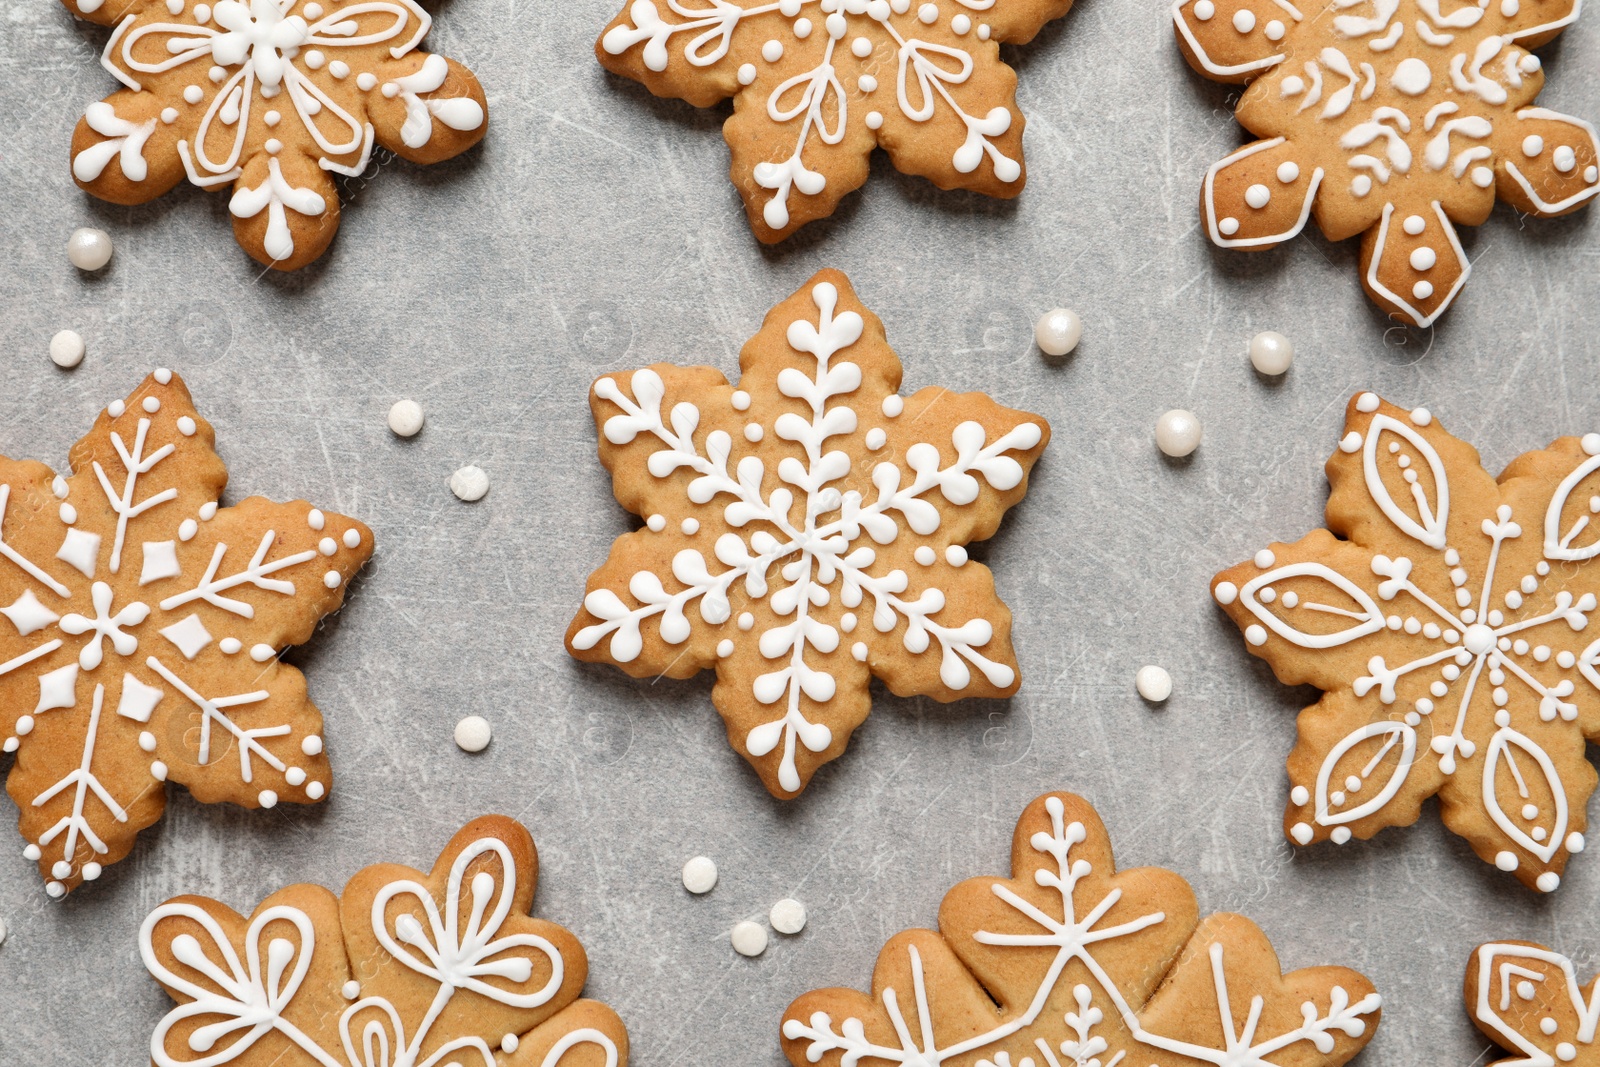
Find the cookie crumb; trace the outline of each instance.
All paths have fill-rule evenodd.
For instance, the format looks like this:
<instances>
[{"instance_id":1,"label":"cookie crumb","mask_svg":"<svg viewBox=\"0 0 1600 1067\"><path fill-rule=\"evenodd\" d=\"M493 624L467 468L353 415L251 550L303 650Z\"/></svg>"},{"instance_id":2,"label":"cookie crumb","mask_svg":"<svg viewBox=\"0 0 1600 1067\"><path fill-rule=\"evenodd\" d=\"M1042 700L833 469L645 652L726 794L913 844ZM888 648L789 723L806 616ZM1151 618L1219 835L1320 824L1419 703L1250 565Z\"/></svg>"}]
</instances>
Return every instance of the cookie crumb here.
<instances>
[{"instance_id":1,"label":"cookie crumb","mask_svg":"<svg viewBox=\"0 0 1600 1067\"><path fill-rule=\"evenodd\" d=\"M85 353L85 343L81 335L71 329L63 329L55 334L50 341L49 354L53 363L62 369L70 369L80 365Z\"/></svg>"},{"instance_id":2,"label":"cookie crumb","mask_svg":"<svg viewBox=\"0 0 1600 1067\"><path fill-rule=\"evenodd\" d=\"M486 472L474 465L467 465L457 470L450 478L449 485L452 492L460 499L467 502L474 502L483 498L489 490L489 481Z\"/></svg>"},{"instance_id":3,"label":"cookie crumb","mask_svg":"<svg viewBox=\"0 0 1600 1067\"><path fill-rule=\"evenodd\" d=\"M1293 345L1286 336L1273 331L1265 331L1255 334L1249 344L1249 357L1253 367L1260 373L1270 376L1279 376L1288 371L1293 359Z\"/></svg>"},{"instance_id":4,"label":"cookie crumb","mask_svg":"<svg viewBox=\"0 0 1600 1067\"><path fill-rule=\"evenodd\" d=\"M415 401L410 399L402 399L395 402L388 413L387 422L389 429L397 436L408 438L417 434L423 428L424 416L421 406Z\"/></svg>"},{"instance_id":5,"label":"cookie crumb","mask_svg":"<svg viewBox=\"0 0 1600 1067\"><path fill-rule=\"evenodd\" d=\"M1145 665L1137 671L1135 681L1136 688L1140 696L1149 701L1159 703L1168 699L1172 690L1172 679L1168 671L1158 665Z\"/></svg>"},{"instance_id":6,"label":"cookie crumb","mask_svg":"<svg viewBox=\"0 0 1600 1067\"><path fill-rule=\"evenodd\" d=\"M1178 458L1190 455L1201 444L1202 428L1200 421L1192 412L1182 409L1174 409L1166 412L1158 419L1155 430L1156 443L1161 451L1168 456Z\"/></svg>"},{"instance_id":7,"label":"cookie crumb","mask_svg":"<svg viewBox=\"0 0 1600 1067\"><path fill-rule=\"evenodd\" d=\"M804 929L808 917L806 908L802 903L792 898L784 898L775 903L770 910L769 919L772 926L777 932L788 935L798 934Z\"/></svg>"},{"instance_id":8,"label":"cookie crumb","mask_svg":"<svg viewBox=\"0 0 1600 1067\"><path fill-rule=\"evenodd\" d=\"M454 737L455 743L464 751L471 753L479 752L486 748L492 739L492 730L487 720L480 716L474 715L465 717L455 726Z\"/></svg>"},{"instance_id":9,"label":"cookie crumb","mask_svg":"<svg viewBox=\"0 0 1600 1067\"><path fill-rule=\"evenodd\" d=\"M1062 357L1072 352L1080 341L1082 332L1082 323L1080 318L1073 310L1057 308L1047 312L1037 320L1034 333L1036 344L1042 352L1051 357Z\"/></svg>"},{"instance_id":10,"label":"cookie crumb","mask_svg":"<svg viewBox=\"0 0 1600 1067\"><path fill-rule=\"evenodd\" d=\"M76 229L69 238L67 252L70 263L82 271L94 272L104 268L112 258L114 247L110 235L101 229L84 227Z\"/></svg>"},{"instance_id":11,"label":"cookie crumb","mask_svg":"<svg viewBox=\"0 0 1600 1067\"><path fill-rule=\"evenodd\" d=\"M765 928L752 921L745 920L736 923L731 932L731 943L736 952L747 957L759 956L766 950L768 943L768 935Z\"/></svg>"},{"instance_id":12,"label":"cookie crumb","mask_svg":"<svg viewBox=\"0 0 1600 1067\"><path fill-rule=\"evenodd\" d=\"M685 862L682 870L682 881L686 890L695 895L702 895L711 891L718 882L718 870L714 861L705 856L696 856Z\"/></svg>"}]
</instances>

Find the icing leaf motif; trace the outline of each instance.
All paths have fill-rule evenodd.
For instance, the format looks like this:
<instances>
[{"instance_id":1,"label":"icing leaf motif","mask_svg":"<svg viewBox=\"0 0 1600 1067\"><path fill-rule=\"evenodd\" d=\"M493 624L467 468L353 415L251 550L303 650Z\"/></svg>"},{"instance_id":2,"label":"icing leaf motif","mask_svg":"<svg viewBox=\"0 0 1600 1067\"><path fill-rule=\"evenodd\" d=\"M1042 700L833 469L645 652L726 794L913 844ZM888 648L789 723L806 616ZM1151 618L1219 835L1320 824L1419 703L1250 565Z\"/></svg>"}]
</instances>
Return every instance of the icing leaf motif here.
<instances>
[{"instance_id":1,"label":"icing leaf motif","mask_svg":"<svg viewBox=\"0 0 1600 1067\"><path fill-rule=\"evenodd\" d=\"M1495 480L1483 470L1474 449L1447 433L1427 409L1405 412L1366 392L1351 400L1344 434L1327 468L1332 487L1327 527L1294 544L1277 544L1213 579L1213 596L1241 629L1251 652L1267 660L1284 683L1316 685L1325 695L1300 715L1299 740L1289 759L1290 793L1284 831L1299 845L1329 838L1339 844L1416 821L1423 801L1437 793L1445 825L1468 840L1481 858L1544 893L1558 888L1568 857L1584 849L1587 803L1597 776L1584 757L1585 741L1600 738L1600 645L1588 630L1600 602L1600 571L1591 571L1589 514L1600 509L1600 434L1564 438L1516 460Z\"/></svg>"},{"instance_id":2,"label":"icing leaf motif","mask_svg":"<svg viewBox=\"0 0 1600 1067\"><path fill-rule=\"evenodd\" d=\"M730 739L778 797L794 796L822 763L837 757L868 709L866 686L875 673L895 692L941 698L1009 695L1018 685L1007 614L986 567L968 560L965 544L991 536L1005 510L1024 496L1028 472L1049 438L1045 421L977 395L957 398L937 388L899 396L900 366L877 320L859 304L842 274L825 271L773 312L740 357L744 376L737 390L713 369L658 366L600 378L591 396L602 456L621 504L646 519L646 529L619 537L607 562L590 577L583 608L568 631L567 648L581 660L610 660L636 676L687 677L708 667L719 673L712 700L727 722Z\"/></svg>"},{"instance_id":3,"label":"icing leaf motif","mask_svg":"<svg viewBox=\"0 0 1600 1067\"><path fill-rule=\"evenodd\" d=\"M361 523L299 503L277 504L256 497L219 509L226 471L213 449L214 436L176 375L161 369L124 400L115 401L71 452L72 474L64 478L33 462L0 460L0 599L7 622L0 623L0 703L9 710L0 725L4 751L17 753L6 786L21 810L19 826L52 896L60 896L128 853L137 832L160 818L168 779L185 786L202 802L230 801L252 807L323 799L331 774L322 749L321 720L299 671L277 661L282 649L308 640L321 617L340 608L348 582L372 553L372 533Z\"/></svg>"},{"instance_id":4,"label":"icing leaf motif","mask_svg":"<svg viewBox=\"0 0 1600 1067\"><path fill-rule=\"evenodd\" d=\"M1283 974L1267 937L1244 916L1218 913L1201 919L1189 885L1172 872L1149 867L1117 873L1105 829L1092 808L1076 795L1053 793L1037 799L1022 813L1013 838L1011 878L980 877L961 883L945 895L937 930L908 930L890 939L880 953L870 996L848 988L809 992L790 1004L782 1023L783 1049L793 1067L919 1067L947 1063L973 1063L995 1067L1192 1063L1222 1066L1291 1062L1308 1067L1339 1067L1372 1038L1381 1017L1381 999L1364 976L1342 967L1318 967Z\"/></svg>"},{"instance_id":5,"label":"icing leaf motif","mask_svg":"<svg viewBox=\"0 0 1600 1067\"><path fill-rule=\"evenodd\" d=\"M153 977L179 1002L151 1034L151 1058L156 1067L430 1067L434 1065L533 1067L626 1066L628 1034L614 1012L599 1002L578 999L588 971L583 948L568 930L529 916L538 859L524 827L502 816L476 819L455 836L429 875L394 865L370 866L351 879L341 899L315 885L293 885L270 896L248 920L207 897L179 897L153 910L140 929L140 955Z\"/></svg>"}]
</instances>

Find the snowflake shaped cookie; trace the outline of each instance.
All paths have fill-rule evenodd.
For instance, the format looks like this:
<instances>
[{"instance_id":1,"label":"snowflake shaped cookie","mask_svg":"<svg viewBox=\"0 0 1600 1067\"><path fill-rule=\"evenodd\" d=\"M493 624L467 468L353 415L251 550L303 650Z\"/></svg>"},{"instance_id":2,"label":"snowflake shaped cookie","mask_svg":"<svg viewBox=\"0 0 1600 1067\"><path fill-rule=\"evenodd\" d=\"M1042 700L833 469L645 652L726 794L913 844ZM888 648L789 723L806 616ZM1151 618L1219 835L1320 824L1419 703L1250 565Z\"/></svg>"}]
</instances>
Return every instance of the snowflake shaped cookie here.
<instances>
[{"instance_id":1,"label":"snowflake shaped cookie","mask_svg":"<svg viewBox=\"0 0 1600 1067\"><path fill-rule=\"evenodd\" d=\"M866 182L871 151L881 146L900 171L929 178L942 189L962 188L1005 199L1019 194L1025 181L1022 154L1023 117L1015 102L1016 73L999 58L1000 43L1028 43L1046 22L1066 14L1073 0L659 0L633 0L596 42L596 55L609 71L642 82L656 96L680 98L703 108L733 96L734 111L723 127L732 155L730 172L757 238L769 244L781 240L806 222L830 215L841 198Z\"/></svg>"},{"instance_id":2,"label":"snowflake shaped cookie","mask_svg":"<svg viewBox=\"0 0 1600 1067\"><path fill-rule=\"evenodd\" d=\"M659 365L598 380L590 396L604 461L620 504L646 519L646 528L617 538L608 561L589 578L584 606L567 633L568 650L579 659L612 662L635 676L688 677L707 667L718 672L712 699L726 722L730 740L777 797L798 794L821 763L837 758L869 710L868 679L876 674L898 695L928 695L940 700L1011 695L1019 685L1006 611L987 567L968 559L965 544L992 536L1007 509L1024 497L1028 472L1049 439L1044 419L999 406L982 394L957 395L936 387L900 397L901 366L881 327L838 271L823 271L772 312L741 354L742 379L736 389L714 368Z\"/></svg>"},{"instance_id":3,"label":"snowflake shaped cookie","mask_svg":"<svg viewBox=\"0 0 1600 1067\"><path fill-rule=\"evenodd\" d=\"M1600 641L1587 629L1596 612L1600 570L1589 570L1600 551L1600 434L1564 438L1518 458L1496 480L1481 468L1476 450L1446 432L1425 408L1406 412L1364 392L1351 400L1344 437L1326 467L1332 490L1327 507L1327 527L1294 544L1275 544L1213 579L1212 593L1243 632L1248 645L1287 684L1315 684L1325 695L1299 717L1299 741L1288 761L1291 790L1284 829L1298 845L1329 838L1338 844L1417 820L1423 800L1438 793L1444 822L1484 859L1544 893L1558 888L1568 855L1583 850L1587 803L1597 776L1585 757L1585 738L1600 738Z\"/></svg>"},{"instance_id":4,"label":"snowflake shaped cookie","mask_svg":"<svg viewBox=\"0 0 1600 1067\"><path fill-rule=\"evenodd\" d=\"M258 497L218 509L227 474L214 449L214 430L197 415L182 380L163 368L150 376L124 401L114 401L70 453L73 474L62 478L40 462L0 458L0 605L0 734L5 752L16 753L6 788L20 809L19 826L51 896L58 897L127 854L137 833L161 817L169 778L206 803L229 801L251 807L320 801L331 781L317 712L300 671L277 661L281 650L308 640L320 618L340 608L348 582L372 553L372 532L359 522L300 503L276 504Z\"/></svg>"},{"instance_id":5,"label":"snowflake shaped cookie","mask_svg":"<svg viewBox=\"0 0 1600 1067\"><path fill-rule=\"evenodd\" d=\"M1588 1067L1600 1064L1600 1046L1595 1039L1600 1017L1600 981L1591 980L1586 988L1580 986L1576 969L1569 958L1532 942L1505 941L1483 944L1474 951L1466 976L1465 997L1468 1013L1485 1036L1503 1048L1517 1053L1516 1057L1496 1061L1489 1067L1558 1067L1565 1064Z\"/></svg>"},{"instance_id":6,"label":"snowflake shaped cookie","mask_svg":"<svg viewBox=\"0 0 1600 1067\"><path fill-rule=\"evenodd\" d=\"M1428 327L1451 305L1471 270L1454 225L1481 225L1498 197L1519 211L1548 218L1575 210L1600 192L1600 146L1590 123L1533 105L1545 79L1539 57L1527 51L1547 43L1578 17L1582 0L1342 0L1301 10L1288 0L1177 0L1172 9L1180 46L1196 71L1219 82L1248 82L1235 116L1258 139L1212 166L1204 179L1200 208L1210 240L1222 247L1252 251L1273 246L1298 234L1312 212L1330 241L1362 235L1360 267L1364 288L1387 312L1417 326Z\"/></svg>"},{"instance_id":7,"label":"snowflake shaped cookie","mask_svg":"<svg viewBox=\"0 0 1600 1067\"><path fill-rule=\"evenodd\" d=\"M1181 876L1155 867L1116 872L1105 827L1087 802L1070 794L1053 792L1032 802L1020 817L1013 841L1011 879L982 877L963 882L944 896L938 931L909 930L892 937L879 954L870 996L851 989L826 989L802 995L786 1011L781 1029L785 1052L794 1067L935 1067L947 1063L985 1067L1134 1067L1177 1065L1339 1067L1369 1042L1381 1017L1381 999L1363 975L1342 967L1315 967L1284 974L1263 932L1244 916L1218 913L1201 920L1193 893Z\"/></svg>"},{"instance_id":8,"label":"snowflake shaped cookie","mask_svg":"<svg viewBox=\"0 0 1600 1067\"><path fill-rule=\"evenodd\" d=\"M160 1067L626 1067L629 1041L621 1020L603 1003L579 999L588 966L583 947L566 928L528 916L537 879L537 855L527 829L502 815L475 819L453 837L429 874L386 863L356 873L340 897L317 885L293 885L268 897L248 919L208 897L178 897L152 911L139 932L144 966L180 1005L165 1016L151 1037L151 1061Z\"/></svg>"},{"instance_id":9,"label":"snowflake shaped cookie","mask_svg":"<svg viewBox=\"0 0 1600 1067\"><path fill-rule=\"evenodd\" d=\"M332 241L340 219L340 201L332 175L360 176L369 165L374 143L415 163L434 163L455 156L481 140L487 124L484 94L472 72L450 60L415 50L431 25L431 17L413 0L61 0L77 16L115 28L100 62L125 88L88 107L72 138L72 173L80 186L102 199L121 204L142 204L165 193L185 177L199 188L232 187L230 210L237 242L258 261L282 270L298 269L319 257Z\"/></svg>"}]
</instances>

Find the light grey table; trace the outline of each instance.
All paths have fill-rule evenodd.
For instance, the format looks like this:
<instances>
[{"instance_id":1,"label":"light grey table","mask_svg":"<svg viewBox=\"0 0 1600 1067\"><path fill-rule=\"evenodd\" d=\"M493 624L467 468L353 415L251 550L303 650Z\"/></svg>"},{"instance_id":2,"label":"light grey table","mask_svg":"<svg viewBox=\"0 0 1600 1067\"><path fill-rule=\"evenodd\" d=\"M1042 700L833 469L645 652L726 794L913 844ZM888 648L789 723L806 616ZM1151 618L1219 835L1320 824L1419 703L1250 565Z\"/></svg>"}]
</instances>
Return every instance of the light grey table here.
<instances>
[{"instance_id":1,"label":"light grey table","mask_svg":"<svg viewBox=\"0 0 1600 1067\"><path fill-rule=\"evenodd\" d=\"M296 276L263 275L232 243L224 201L187 188L132 211L91 201L69 182L67 142L84 105L113 88L95 59L107 36L47 0L0 4L0 343L8 369L0 409L0 451L58 464L98 409L159 363L182 372L217 431L235 494L311 499L370 522L380 548L344 613L296 657L324 713L337 782L328 804L251 813L173 796L167 817L98 883L53 906L21 857L0 865L0 1063L136 1065L167 1000L138 964L134 933L147 910L176 892L210 893L242 909L292 880L334 885L379 859L426 865L461 822L486 810L513 813L532 827L544 860L537 911L574 929L591 956L590 989L629 1023L638 1066L778 1064L776 1021L792 996L820 985L866 983L879 945L897 929L933 923L942 892L964 877L1003 871L1014 817L1039 791L1067 786L1098 805L1123 863L1167 865L1192 880L1204 908L1244 910L1269 932L1287 967L1342 961L1372 976L1388 1003L1367 1067L1471 1063L1486 1049L1459 1006L1463 965L1480 938L1537 938L1600 967L1600 860L1579 856L1554 899L1538 899L1478 860L1435 817L1363 845L1291 853L1278 828L1295 712L1316 694L1279 686L1205 594L1208 576L1266 543L1320 526L1324 460L1355 388L1427 406L1498 468L1522 451L1600 424L1596 215L1526 223L1504 209L1465 239L1476 271L1458 305L1431 334L1390 329L1359 291L1353 242L1333 247L1313 234L1255 259L1212 250L1197 228L1196 191L1205 167L1240 142L1225 90L1192 76L1176 52L1165 3L1089 0L1012 57L1021 72L1030 186L1014 205L937 191L875 159L872 181L836 214L775 251L755 245L727 179L720 113L662 101L603 74L589 51L613 1L456 0L440 9L429 47L473 66L489 93L492 126L484 145L456 163L426 170L395 162L354 194L332 254ZM981 553L1014 611L1024 686L1015 701L942 705L875 692L875 715L798 802L775 803L725 742L709 679L648 684L570 662L560 642L585 575L627 523L596 460L584 389L597 372L665 359L736 369L736 352L767 310L824 264L846 269L905 361L907 384L982 390L1050 418L1056 433L1025 502ZM1591 21L1548 50L1548 107L1600 118L1600 31ZM789 894L809 905L811 926L750 961L732 953L727 931ZM1033 319L1058 303L1078 309L1087 327L1076 355L1051 365L1031 345ZM1181 405L1205 419L1206 441L1189 463L1165 462L1151 442L1157 414ZM1247 338L1267 327L1291 336L1298 359L1281 383L1258 379L1244 357ZM84 277L66 263L65 238L84 223L107 228L118 244L110 270ZM1171 670L1175 694L1156 710L1134 695L1133 671L1147 661ZM684 893L678 867L697 852L716 858L723 880L708 898ZM412 442L391 437L383 416L402 395L424 404L428 427ZM487 469L494 488L475 506L453 499L445 480L467 461ZM46 343L63 326L85 335L89 356L70 374L49 364ZM494 722L494 745L471 757L451 743L454 722L472 712Z\"/></svg>"}]
</instances>

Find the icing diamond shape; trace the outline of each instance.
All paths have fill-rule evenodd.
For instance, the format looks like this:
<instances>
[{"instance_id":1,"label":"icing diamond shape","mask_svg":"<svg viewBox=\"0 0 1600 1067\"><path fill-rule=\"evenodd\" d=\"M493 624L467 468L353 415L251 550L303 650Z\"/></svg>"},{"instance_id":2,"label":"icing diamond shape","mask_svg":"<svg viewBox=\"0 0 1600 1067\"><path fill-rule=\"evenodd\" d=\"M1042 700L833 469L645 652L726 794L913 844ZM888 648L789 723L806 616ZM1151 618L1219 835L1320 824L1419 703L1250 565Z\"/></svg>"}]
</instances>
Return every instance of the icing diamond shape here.
<instances>
[{"instance_id":1,"label":"icing diamond shape","mask_svg":"<svg viewBox=\"0 0 1600 1067\"><path fill-rule=\"evenodd\" d=\"M73 662L39 677L39 695L34 714L49 710L74 707L76 701L76 685L80 669L77 663Z\"/></svg>"},{"instance_id":2,"label":"icing diamond shape","mask_svg":"<svg viewBox=\"0 0 1600 1067\"><path fill-rule=\"evenodd\" d=\"M143 546L143 566L140 577L139 584L143 586L160 579L177 576L182 572L176 554L176 540L154 542L145 542Z\"/></svg>"},{"instance_id":3,"label":"icing diamond shape","mask_svg":"<svg viewBox=\"0 0 1600 1067\"><path fill-rule=\"evenodd\" d=\"M102 539L100 535L70 526L66 531L62 542L56 553L56 558L68 563L86 577L92 579L95 574Z\"/></svg>"},{"instance_id":4,"label":"icing diamond shape","mask_svg":"<svg viewBox=\"0 0 1600 1067\"><path fill-rule=\"evenodd\" d=\"M161 630L161 634L176 646L188 660L192 660L212 641L212 637L196 614L190 614L178 622Z\"/></svg>"},{"instance_id":5,"label":"icing diamond shape","mask_svg":"<svg viewBox=\"0 0 1600 1067\"><path fill-rule=\"evenodd\" d=\"M155 707L165 695L163 690L146 684L131 673L125 673L122 685L122 691L117 710L117 715L142 723L148 722Z\"/></svg>"},{"instance_id":6,"label":"icing diamond shape","mask_svg":"<svg viewBox=\"0 0 1600 1067\"><path fill-rule=\"evenodd\" d=\"M26 589L11 606L0 610L0 614L7 616L16 627L20 636L26 636L58 621L60 616L43 605L35 596L31 589Z\"/></svg>"}]
</instances>

